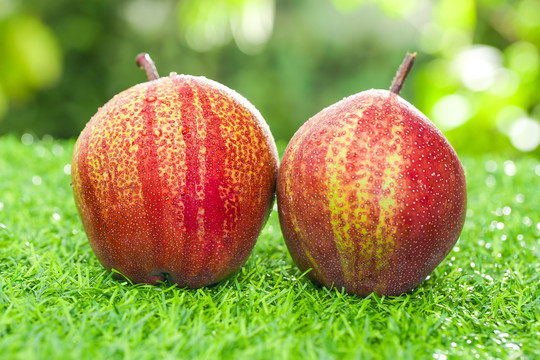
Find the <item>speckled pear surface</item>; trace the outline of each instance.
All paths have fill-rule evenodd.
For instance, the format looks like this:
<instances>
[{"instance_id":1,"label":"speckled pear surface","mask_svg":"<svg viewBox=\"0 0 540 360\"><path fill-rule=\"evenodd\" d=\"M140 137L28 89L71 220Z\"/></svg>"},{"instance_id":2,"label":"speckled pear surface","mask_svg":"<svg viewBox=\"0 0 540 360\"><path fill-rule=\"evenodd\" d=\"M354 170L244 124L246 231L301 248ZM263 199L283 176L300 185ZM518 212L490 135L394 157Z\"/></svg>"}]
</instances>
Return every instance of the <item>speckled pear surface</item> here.
<instances>
[{"instance_id":1,"label":"speckled pear surface","mask_svg":"<svg viewBox=\"0 0 540 360\"><path fill-rule=\"evenodd\" d=\"M278 203L281 226L288 249L301 271L312 269L307 275L313 281L329 287L345 288L347 292L365 296L373 292L383 295L397 295L411 290L424 280L445 257L458 239L464 222L466 207L466 182L463 168L457 155L442 133L418 110L397 95L385 90L369 90L349 97L321 111L302 126L294 136L284 154L278 176Z\"/></svg>"},{"instance_id":2,"label":"speckled pear surface","mask_svg":"<svg viewBox=\"0 0 540 360\"><path fill-rule=\"evenodd\" d=\"M91 245L98 259L109 271L113 268L134 282L155 283L167 279L179 285L194 288L216 283L238 270L246 261L269 214L274 199L278 160L276 147L268 126L257 110L244 98L229 88L205 78L180 75L173 75L135 86L117 95L101 108L89 122L76 142L72 162L72 178L75 201Z\"/></svg>"}]
</instances>

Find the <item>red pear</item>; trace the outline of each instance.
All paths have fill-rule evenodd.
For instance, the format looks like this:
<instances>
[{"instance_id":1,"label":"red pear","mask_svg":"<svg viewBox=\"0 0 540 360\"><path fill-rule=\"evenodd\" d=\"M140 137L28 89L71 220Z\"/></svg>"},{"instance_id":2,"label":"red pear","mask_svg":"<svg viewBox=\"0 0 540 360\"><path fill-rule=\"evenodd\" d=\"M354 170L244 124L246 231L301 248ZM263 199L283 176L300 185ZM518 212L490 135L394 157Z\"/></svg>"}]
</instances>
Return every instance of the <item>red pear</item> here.
<instances>
[{"instance_id":1,"label":"red pear","mask_svg":"<svg viewBox=\"0 0 540 360\"><path fill-rule=\"evenodd\" d=\"M73 190L77 207L90 243L97 257L107 270L113 269L135 283L155 283L159 281L169 281L182 287L196 288L218 282L238 270L247 259L270 212L274 197L278 163L277 150L268 126L258 111L241 95L219 83L200 77L173 74L159 78L148 55L142 53L137 59L138 64L144 67L151 81L137 85L116 95L93 116L76 142L72 162Z\"/></svg>"},{"instance_id":2,"label":"red pear","mask_svg":"<svg viewBox=\"0 0 540 360\"><path fill-rule=\"evenodd\" d=\"M464 170L457 154L443 135L426 116L398 95L402 84L415 58L414 54L407 56L394 81L391 90L369 90L348 97L316 114L297 131L285 151L279 171L277 193L280 223L287 246L293 259L302 272L311 269L307 275L312 281L330 287L344 288L346 292L365 296L373 292L382 295L397 295L410 291L426 278L451 250L462 230L466 208L466 184Z\"/></svg>"}]
</instances>

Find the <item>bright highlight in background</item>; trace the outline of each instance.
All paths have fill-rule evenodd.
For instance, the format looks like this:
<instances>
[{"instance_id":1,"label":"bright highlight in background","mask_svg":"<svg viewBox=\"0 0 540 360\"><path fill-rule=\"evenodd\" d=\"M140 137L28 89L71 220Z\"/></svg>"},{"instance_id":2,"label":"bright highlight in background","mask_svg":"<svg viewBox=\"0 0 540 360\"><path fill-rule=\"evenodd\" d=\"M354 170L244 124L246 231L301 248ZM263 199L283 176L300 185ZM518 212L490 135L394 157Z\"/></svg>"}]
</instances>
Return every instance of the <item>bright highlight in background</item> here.
<instances>
[{"instance_id":1,"label":"bright highlight in background","mask_svg":"<svg viewBox=\"0 0 540 360\"><path fill-rule=\"evenodd\" d=\"M516 120L512 125L510 129L509 136L512 143L514 147L521 151L531 151L537 148L540 143L540 124L533 119L527 117L523 117Z\"/></svg>"},{"instance_id":2,"label":"bright highlight in background","mask_svg":"<svg viewBox=\"0 0 540 360\"><path fill-rule=\"evenodd\" d=\"M432 111L432 120L437 123L442 130L450 130L460 126L469 120L472 114L472 108L468 99L464 96L457 94L453 94L442 97L434 105Z\"/></svg>"},{"instance_id":3,"label":"bright highlight in background","mask_svg":"<svg viewBox=\"0 0 540 360\"><path fill-rule=\"evenodd\" d=\"M501 63L501 54L498 49L488 46L479 45L473 46L466 49L457 56L454 62L455 69L464 85L468 88L474 91L483 91L489 89L495 82Z\"/></svg>"},{"instance_id":4,"label":"bright highlight in background","mask_svg":"<svg viewBox=\"0 0 540 360\"><path fill-rule=\"evenodd\" d=\"M178 13L181 32L185 33L186 40L190 47L199 51L207 51L213 48L225 45L233 39L240 50L247 54L255 54L261 52L272 34L275 12L275 0L240 0L236 1L224 0L183 0L178 8Z\"/></svg>"}]
</instances>

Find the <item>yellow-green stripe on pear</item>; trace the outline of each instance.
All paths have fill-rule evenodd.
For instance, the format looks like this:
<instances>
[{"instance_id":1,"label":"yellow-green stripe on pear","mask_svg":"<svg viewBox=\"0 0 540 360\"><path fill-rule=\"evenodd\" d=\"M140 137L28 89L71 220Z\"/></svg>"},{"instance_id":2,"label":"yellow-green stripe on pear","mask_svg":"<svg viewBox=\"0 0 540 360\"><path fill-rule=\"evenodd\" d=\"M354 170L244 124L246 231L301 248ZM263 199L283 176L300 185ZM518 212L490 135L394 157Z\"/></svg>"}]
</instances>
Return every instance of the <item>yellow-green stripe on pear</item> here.
<instances>
[{"instance_id":1,"label":"yellow-green stripe on pear","mask_svg":"<svg viewBox=\"0 0 540 360\"><path fill-rule=\"evenodd\" d=\"M323 110L307 121L294 136L284 154L279 172L277 192L280 223L289 252L301 271L312 269L307 276L315 282L330 287L344 288L347 292L364 296L374 292L383 295L397 295L412 290L443 260L457 240L463 225L466 206L466 185L464 171L458 156L441 132L417 109L398 95L416 55L408 54L389 90L368 90L351 96Z\"/></svg>"}]
</instances>

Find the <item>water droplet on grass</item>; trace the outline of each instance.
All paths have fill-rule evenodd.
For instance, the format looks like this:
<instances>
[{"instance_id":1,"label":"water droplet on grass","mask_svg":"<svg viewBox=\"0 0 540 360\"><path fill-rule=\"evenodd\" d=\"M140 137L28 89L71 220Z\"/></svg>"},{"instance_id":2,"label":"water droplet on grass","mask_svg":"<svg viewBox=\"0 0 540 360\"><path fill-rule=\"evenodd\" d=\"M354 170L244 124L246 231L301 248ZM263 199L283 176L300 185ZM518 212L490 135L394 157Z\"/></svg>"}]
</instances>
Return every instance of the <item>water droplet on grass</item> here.
<instances>
[{"instance_id":1,"label":"water droplet on grass","mask_svg":"<svg viewBox=\"0 0 540 360\"><path fill-rule=\"evenodd\" d=\"M64 149L61 145L57 144L54 144L52 148L52 153L56 156L60 156L64 153Z\"/></svg>"},{"instance_id":2,"label":"water droplet on grass","mask_svg":"<svg viewBox=\"0 0 540 360\"><path fill-rule=\"evenodd\" d=\"M520 349L520 347L516 344L511 343L507 343L506 345L505 343L505 347L510 348L515 351L521 350Z\"/></svg>"},{"instance_id":3,"label":"water droplet on grass","mask_svg":"<svg viewBox=\"0 0 540 360\"><path fill-rule=\"evenodd\" d=\"M443 354L437 353L435 354L433 354L433 358L439 360L446 360L447 358L447 356Z\"/></svg>"},{"instance_id":4,"label":"water droplet on grass","mask_svg":"<svg viewBox=\"0 0 540 360\"><path fill-rule=\"evenodd\" d=\"M36 151L38 157L44 157L46 153L46 149L42 146L39 145L35 147L35 151Z\"/></svg>"},{"instance_id":5,"label":"water droplet on grass","mask_svg":"<svg viewBox=\"0 0 540 360\"><path fill-rule=\"evenodd\" d=\"M513 161L508 160L504 162L504 170L505 174L509 176L513 176L516 174L517 170L517 169Z\"/></svg>"},{"instance_id":6,"label":"water droplet on grass","mask_svg":"<svg viewBox=\"0 0 540 360\"><path fill-rule=\"evenodd\" d=\"M37 186L41 185L42 181L41 177L37 175L36 175L32 177L32 183Z\"/></svg>"},{"instance_id":7,"label":"water droplet on grass","mask_svg":"<svg viewBox=\"0 0 540 360\"><path fill-rule=\"evenodd\" d=\"M485 164L485 168L487 172L494 173L497 169L498 167L496 161L492 160L488 160Z\"/></svg>"},{"instance_id":8,"label":"water droplet on grass","mask_svg":"<svg viewBox=\"0 0 540 360\"><path fill-rule=\"evenodd\" d=\"M33 135L28 133L24 133L21 138L21 142L25 145L27 146L32 144L34 141L34 139Z\"/></svg>"}]
</instances>

